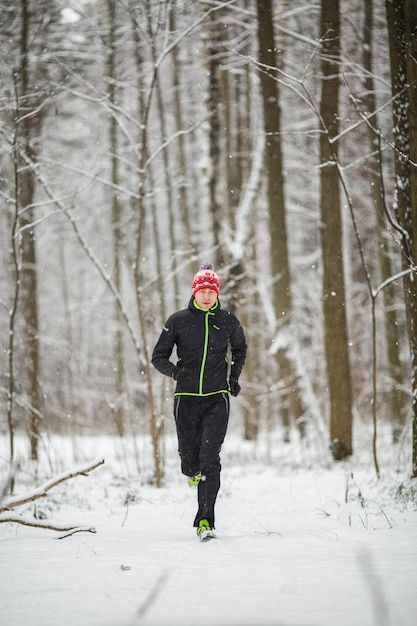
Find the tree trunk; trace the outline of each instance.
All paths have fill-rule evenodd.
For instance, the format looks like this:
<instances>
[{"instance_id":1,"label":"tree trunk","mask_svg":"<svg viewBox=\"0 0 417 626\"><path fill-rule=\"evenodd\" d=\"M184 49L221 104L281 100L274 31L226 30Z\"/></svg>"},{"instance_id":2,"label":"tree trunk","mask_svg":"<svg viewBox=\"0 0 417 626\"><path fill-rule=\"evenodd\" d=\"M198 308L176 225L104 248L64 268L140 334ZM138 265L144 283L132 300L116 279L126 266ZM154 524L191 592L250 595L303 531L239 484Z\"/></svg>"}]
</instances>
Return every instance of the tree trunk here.
<instances>
[{"instance_id":1,"label":"tree trunk","mask_svg":"<svg viewBox=\"0 0 417 626\"><path fill-rule=\"evenodd\" d=\"M290 357L290 343L295 339L291 330L292 322L292 304L290 270L289 266L283 169L283 162L281 144L280 97L277 78L278 78L276 53L274 38L272 5L271 0L257 0L259 60L265 135L265 167L266 171L271 245L271 268L274 281L273 296L277 325L278 342L280 347L277 353L280 380L283 387L280 410L286 434L284 438L288 439L291 420L299 420L304 411L301 400L296 373Z\"/></svg>"},{"instance_id":2,"label":"tree trunk","mask_svg":"<svg viewBox=\"0 0 417 626\"><path fill-rule=\"evenodd\" d=\"M386 360L389 383L383 395L389 410L393 431L393 440L397 441L404 427L406 415L406 399L404 391L403 375L400 358L400 343L398 327L398 316L393 285L389 285L382 291L383 307L385 313L384 326L386 353ZM377 248L380 282L387 280L393 273L391 265L389 242L391 238L388 233L385 212L385 198L379 136L368 126L368 133L370 145L369 170L370 185L377 225ZM372 123L375 128L379 128L377 120L375 90L372 68L373 0L368 0L365 4L364 42L363 53L365 73L366 101L366 110L373 114Z\"/></svg>"},{"instance_id":3,"label":"tree trunk","mask_svg":"<svg viewBox=\"0 0 417 626\"><path fill-rule=\"evenodd\" d=\"M111 173L111 180L113 187L111 195L113 254L113 280L116 290L121 294L121 258L123 246L123 238L121 230L122 208L120 204L118 188L119 183L118 130L116 116L112 114L109 121L109 133ZM115 302L114 314L115 318L113 341L114 355L112 361L111 372L114 372L114 386L115 400L112 404L112 413L117 432L120 437L124 436L125 430L123 411L124 397L124 361L122 319L120 309ZM116 44L116 3L112 0L107 0L108 16L109 23L108 28L108 57L107 61L108 75L108 94L110 107L114 107L116 103Z\"/></svg>"},{"instance_id":4,"label":"tree trunk","mask_svg":"<svg viewBox=\"0 0 417 626\"><path fill-rule=\"evenodd\" d=\"M412 440L412 477L417 477L417 304L416 274L417 246L417 136L416 123L417 107L416 100L417 96L416 49L417 7L413 1L403 0L386 0L387 20L388 26L393 104L393 123L395 147L396 199L395 207L402 243L403 269L413 272L404 277L404 295L411 360L411 407L413 435Z\"/></svg>"},{"instance_id":5,"label":"tree trunk","mask_svg":"<svg viewBox=\"0 0 417 626\"><path fill-rule=\"evenodd\" d=\"M212 221L213 242L216 250L215 255L215 264L218 269L225 264L222 249L222 205L220 201L221 193L220 185L222 178L220 171L221 166L220 127L220 85L219 74L220 70L218 54L220 43L217 28L217 20L216 13L211 12L208 18L207 47L208 82L208 93L207 104L210 118L209 141L209 209Z\"/></svg>"},{"instance_id":6,"label":"tree trunk","mask_svg":"<svg viewBox=\"0 0 417 626\"><path fill-rule=\"evenodd\" d=\"M167 215L166 222L168 226L168 232L164 236L164 241L162 249L169 254L168 264L175 267L176 262L175 253L177 249L174 225L175 221L175 212L173 188L174 184L172 174L172 166L170 156L170 148L166 145L161 151L163 162L162 174L163 180L163 185L166 191L166 199ZM168 139L166 115L163 99L161 84L160 72L157 70L155 81L155 91L157 111L161 135L160 140L162 146ZM158 55L162 52L157 50L156 45L156 38L152 30L150 17L149 19L148 26L148 34L151 47L152 61L155 67L158 61ZM174 296L174 301L181 306L178 273L174 271L172 277ZM169 25L170 21L169 15L165 15L166 19ZM175 7L172 7L172 11L175 11ZM168 240L166 239L168 233Z\"/></svg>"},{"instance_id":7,"label":"tree trunk","mask_svg":"<svg viewBox=\"0 0 417 626\"><path fill-rule=\"evenodd\" d=\"M148 148L149 119L150 107L157 81L158 67L153 63L153 70L145 96L140 96L138 118L140 122L139 152L140 158L138 165L139 176L138 181L138 195L136 215L136 236L135 259L133 264L134 284L138 319L142 344L142 354L138 355L140 359L140 369L144 377L146 398L148 403L150 430L152 445L155 484L158 488L162 486L163 470L161 448L162 444L161 437L163 425L157 418L151 372L152 368L148 343L148 331L146 319L142 285L143 279L141 264L143 256L143 241L145 226L145 213L147 209L146 200L146 188L148 172L147 160L149 155ZM133 8L132 13L136 31L135 38L139 49L142 43L140 39L141 25L139 21L134 18ZM141 76L141 56L138 51L136 58L138 76ZM138 85L140 94L142 85Z\"/></svg>"},{"instance_id":8,"label":"tree trunk","mask_svg":"<svg viewBox=\"0 0 417 626\"><path fill-rule=\"evenodd\" d=\"M413 441L412 468L412 477L417 478L417 269L417 139L417 5L415 0L405 0L405 14L407 53L407 75L409 110L409 139L411 167L410 172L410 209L407 213L405 226L408 233L408 254L407 261L412 272L406 277L406 285L409 295L407 306L407 311L410 336L411 364L412 422Z\"/></svg>"},{"instance_id":9,"label":"tree trunk","mask_svg":"<svg viewBox=\"0 0 417 626\"><path fill-rule=\"evenodd\" d=\"M8 384L7 393L7 422L9 439L10 467L10 493L13 493L15 477L15 432L14 407L15 379L15 346L16 326L21 279L21 265L19 241L18 234L19 222L17 189L18 181L18 156L17 154L18 146L14 144L13 149L15 155L14 162L14 214L12 223L10 248L14 272L14 289L13 293L12 304L9 308L9 313L8 361L7 380Z\"/></svg>"},{"instance_id":10,"label":"tree trunk","mask_svg":"<svg viewBox=\"0 0 417 626\"><path fill-rule=\"evenodd\" d=\"M19 73L20 81L17 86L18 100L17 120L19 141L17 158L19 165L17 182L17 204L20 221L21 243L21 308L23 320L23 334L24 356L28 379L26 399L29 419L28 428L31 459L38 460L38 444L41 421L41 394L39 381L40 371L37 270L35 228L33 224L35 217L33 208L35 189L35 180L31 165L36 157L35 143L41 132L43 116L40 107L41 103L31 88L29 59L30 31L29 0L21 0L20 64Z\"/></svg>"},{"instance_id":11,"label":"tree trunk","mask_svg":"<svg viewBox=\"0 0 417 626\"><path fill-rule=\"evenodd\" d=\"M178 167L176 171L179 197L179 203L181 220L184 231L184 243L182 247L189 251L189 255L193 250L193 245L190 221L190 213L187 192L187 172L186 145L184 137L181 133L176 140ZM183 104L181 98L180 65L178 57L177 47L172 48L172 73L175 123L177 132L182 131L184 126L182 110ZM175 34L176 28L176 5L171 7L169 15L170 23L170 31Z\"/></svg>"},{"instance_id":12,"label":"tree trunk","mask_svg":"<svg viewBox=\"0 0 417 626\"><path fill-rule=\"evenodd\" d=\"M325 351L330 402L330 434L332 454L335 460L343 459L352 454L352 409L351 386L346 315L342 241L342 226L338 172L336 167L337 159L337 145L331 141L338 133L338 113L339 78L338 61L340 54L340 21L338 0L322 0L321 7L322 69L323 76L320 111L322 122L322 132L320 136L320 151L321 167L320 171L321 197L321 237L323 272L323 299Z\"/></svg>"}]
</instances>

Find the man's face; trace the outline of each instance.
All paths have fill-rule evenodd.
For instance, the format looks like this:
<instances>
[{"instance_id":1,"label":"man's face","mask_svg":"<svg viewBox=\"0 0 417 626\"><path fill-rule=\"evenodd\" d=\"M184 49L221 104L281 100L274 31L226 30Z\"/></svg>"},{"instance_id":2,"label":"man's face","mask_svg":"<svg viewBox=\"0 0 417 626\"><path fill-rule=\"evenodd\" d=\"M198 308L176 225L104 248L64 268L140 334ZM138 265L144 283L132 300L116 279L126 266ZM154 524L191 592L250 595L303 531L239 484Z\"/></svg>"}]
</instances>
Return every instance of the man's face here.
<instances>
[{"instance_id":1,"label":"man's face","mask_svg":"<svg viewBox=\"0 0 417 626\"><path fill-rule=\"evenodd\" d=\"M217 299L217 294L215 290L209 289L200 289L194 296L197 303L201 308L205 310L209 310L215 303Z\"/></svg>"}]
</instances>

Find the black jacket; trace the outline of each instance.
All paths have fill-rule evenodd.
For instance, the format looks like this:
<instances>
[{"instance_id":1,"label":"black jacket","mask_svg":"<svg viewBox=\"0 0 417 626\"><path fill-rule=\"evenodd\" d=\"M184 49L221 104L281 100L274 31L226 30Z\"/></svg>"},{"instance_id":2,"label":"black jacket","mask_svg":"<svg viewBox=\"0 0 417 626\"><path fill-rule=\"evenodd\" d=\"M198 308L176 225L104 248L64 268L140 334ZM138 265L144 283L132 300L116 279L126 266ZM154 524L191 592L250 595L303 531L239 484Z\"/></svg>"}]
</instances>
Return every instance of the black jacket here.
<instances>
[{"instance_id":1,"label":"black jacket","mask_svg":"<svg viewBox=\"0 0 417 626\"><path fill-rule=\"evenodd\" d=\"M171 377L176 367L170 358L175 345L177 356L177 365L191 370L190 377L180 385L178 381L175 392L176 395L194 395L201 396L228 391L227 377L228 373L228 367L227 352L230 345L231 355L230 376L238 380L244 364L247 346L242 326L234 314L221 308L219 300L208 312L197 307L193 296L187 308L171 315L167 321L155 346L152 357L152 363L159 372Z\"/></svg>"}]
</instances>

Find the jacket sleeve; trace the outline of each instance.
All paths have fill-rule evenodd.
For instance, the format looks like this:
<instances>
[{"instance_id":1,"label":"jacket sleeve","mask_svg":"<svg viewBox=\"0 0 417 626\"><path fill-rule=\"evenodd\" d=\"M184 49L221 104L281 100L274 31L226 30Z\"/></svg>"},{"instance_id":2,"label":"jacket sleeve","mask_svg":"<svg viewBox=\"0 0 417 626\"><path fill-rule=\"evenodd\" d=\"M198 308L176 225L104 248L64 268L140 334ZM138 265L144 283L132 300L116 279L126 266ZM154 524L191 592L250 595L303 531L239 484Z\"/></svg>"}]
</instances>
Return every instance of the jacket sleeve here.
<instances>
[{"instance_id":1,"label":"jacket sleeve","mask_svg":"<svg viewBox=\"0 0 417 626\"><path fill-rule=\"evenodd\" d=\"M175 344L173 328L173 324L170 318L166 323L154 348L151 361L153 365L160 373L170 377L175 369L175 366L170 359Z\"/></svg>"},{"instance_id":2,"label":"jacket sleeve","mask_svg":"<svg viewBox=\"0 0 417 626\"><path fill-rule=\"evenodd\" d=\"M237 327L230 337L231 355L231 367L230 376L238 380L242 370L245 361L247 349L247 345L243 329L239 321L237 320Z\"/></svg>"}]
</instances>

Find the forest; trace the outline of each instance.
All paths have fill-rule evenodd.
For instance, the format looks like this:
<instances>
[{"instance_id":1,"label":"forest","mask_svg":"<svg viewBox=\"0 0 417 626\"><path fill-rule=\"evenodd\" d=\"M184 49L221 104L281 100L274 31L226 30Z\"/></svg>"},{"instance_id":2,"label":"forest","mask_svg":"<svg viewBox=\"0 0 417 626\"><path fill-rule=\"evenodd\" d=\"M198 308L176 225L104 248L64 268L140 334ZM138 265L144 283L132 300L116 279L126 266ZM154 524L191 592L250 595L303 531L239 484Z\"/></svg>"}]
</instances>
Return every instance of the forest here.
<instances>
[{"instance_id":1,"label":"forest","mask_svg":"<svg viewBox=\"0 0 417 626\"><path fill-rule=\"evenodd\" d=\"M8 441L9 459L2 459L2 471L15 462L15 437L24 432L31 460L37 460L42 439L55 432L76 440L84 435L147 436L153 460L155 485L164 483L164 435L172 430L173 382L159 375L150 363L152 349L169 314L188 305L193 277L204 260L212 263L221 280L221 305L237 314L246 332L248 354L230 426L245 441L279 429L283 446L295 435L311 441L324 440L336 462L353 454L357 424L369 425L373 441L372 458L378 475L378 428L389 425L393 443L407 439L410 451L410 477L417 478L417 2L407 0L0 0L0 412L0 432Z\"/></svg>"}]
</instances>

